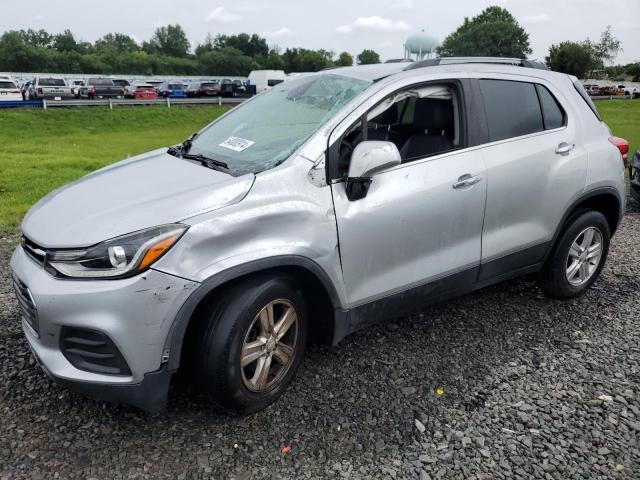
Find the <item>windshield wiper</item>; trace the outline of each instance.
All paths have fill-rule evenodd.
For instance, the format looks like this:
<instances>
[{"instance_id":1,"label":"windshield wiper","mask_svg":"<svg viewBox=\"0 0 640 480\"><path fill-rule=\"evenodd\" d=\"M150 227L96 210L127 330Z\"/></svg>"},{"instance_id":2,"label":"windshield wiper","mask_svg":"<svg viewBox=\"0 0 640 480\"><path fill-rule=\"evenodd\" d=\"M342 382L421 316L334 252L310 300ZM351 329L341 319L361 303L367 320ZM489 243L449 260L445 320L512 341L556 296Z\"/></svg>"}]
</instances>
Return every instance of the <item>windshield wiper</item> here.
<instances>
[{"instance_id":1,"label":"windshield wiper","mask_svg":"<svg viewBox=\"0 0 640 480\"><path fill-rule=\"evenodd\" d=\"M197 133L193 133L188 139L183 142L178 146L173 146L167 149L167 153L174 156L178 157L182 157L183 155L188 153L192 146L192 141L197 135Z\"/></svg>"},{"instance_id":2,"label":"windshield wiper","mask_svg":"<svg viewBox=\"0 0 640 480\"><path fill-rule=\"evenodd\" d=\"M199 161L203 166L210 168L215 169L215 167L223 168L228 170L229 168L227 163L205 156L201 154L196 154L182 153L181 156L183 159Z\"/></svg>"}]
</instances>

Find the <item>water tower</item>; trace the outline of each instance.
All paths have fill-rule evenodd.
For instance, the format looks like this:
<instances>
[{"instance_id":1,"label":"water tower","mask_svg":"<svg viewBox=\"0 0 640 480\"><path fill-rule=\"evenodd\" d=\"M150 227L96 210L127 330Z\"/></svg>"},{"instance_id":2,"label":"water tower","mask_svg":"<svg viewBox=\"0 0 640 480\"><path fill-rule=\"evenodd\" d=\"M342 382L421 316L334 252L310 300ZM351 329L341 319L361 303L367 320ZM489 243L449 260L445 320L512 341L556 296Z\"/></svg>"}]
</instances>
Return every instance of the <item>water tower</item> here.
<instances>
[{"instance_id":1,"label":"water tower","mask_svg":"<svg viewBox=\"0 0 640 480\"><path fill-rule=\"evenodd\" d=\"M425 58L430 58L435 52L436 48L439 44L436 38L427 34L422 30L421 32L410 36L406 39L404 46L405 53L404 54L406 59L413 59L413 55L415 55L415 60L419 61Z\"/></svg>"}]
</instances>

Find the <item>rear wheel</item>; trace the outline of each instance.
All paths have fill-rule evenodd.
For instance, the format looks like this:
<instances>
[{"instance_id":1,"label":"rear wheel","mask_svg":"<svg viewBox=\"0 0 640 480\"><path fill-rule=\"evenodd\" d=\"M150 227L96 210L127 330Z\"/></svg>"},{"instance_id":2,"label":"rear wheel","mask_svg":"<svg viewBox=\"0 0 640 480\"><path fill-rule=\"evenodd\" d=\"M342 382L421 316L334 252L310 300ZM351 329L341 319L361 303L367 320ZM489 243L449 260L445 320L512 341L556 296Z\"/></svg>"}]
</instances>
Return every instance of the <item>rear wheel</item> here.
<instances>
[{"instance_id":1,"label":"rear wheel","mask_svg":"<svg viewBox=\"0 0 640 480\"><path fill-rule=\"evenodd\" d=\"M595 211L585 211L578 214L571 219L559 239L539 278L539 284L546 294L554 298L567 299L574 298L583 294L593 283L601 272L607 257L610 243L610 232L608 222L602 213Z\"/></svg>"},{"instance_id":2,"label":"rear wheel","mask_svg":"<svg viewBox=\"0 0 640 480\"><path fill-rule=\"evenodd\" d=\"M277 399L289 383L302 360L306 345L308 325L305 301L289 277L283 276L268 277L260 276L238 283L213 303L203 317L201 342L196 363L199 380L205 385L205 389L216 402L229 409L245 413L249 413L262 409Z\"/></svg>"}]
</instances>

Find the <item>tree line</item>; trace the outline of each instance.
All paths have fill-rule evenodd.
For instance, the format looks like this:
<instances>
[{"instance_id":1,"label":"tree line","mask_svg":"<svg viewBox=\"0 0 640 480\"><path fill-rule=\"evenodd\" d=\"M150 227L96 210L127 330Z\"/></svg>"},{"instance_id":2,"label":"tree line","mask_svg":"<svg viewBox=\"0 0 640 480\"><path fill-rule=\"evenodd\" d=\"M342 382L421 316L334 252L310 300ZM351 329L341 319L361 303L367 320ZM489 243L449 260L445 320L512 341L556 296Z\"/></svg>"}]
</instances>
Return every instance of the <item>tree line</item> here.
<instances>
[{"instance_id":1,"label":"tree line","mask_svg":"<svg viewBox=\"0 0 640 480\"><path fill-rule=\"evenodd\" d=\"M17 30L5 32L0 38L0 71L42 71L87 74L179 75L215 75L246 76L251 70L266 69L283 70L287 72L310 72L336 66L380 63L380 55L373 50L367 48L355 57L346 51L336 55L333 51L321 49L288 48L283 51L268 45L266 39L256 34L210 35L193 49L182 27L177 24L157 28L153 36L140 44L126 34L110 33L92 43L78 40L69 29L55 35L43 30ZM465 18L462 24L444 40L437 50L439 56L488 56L525 58L531 54L529 35L508 10L498 6L491 6L472 18ZM545 61L552 70L573 74L580 78L600 76L616 79L629 75L637 81L640 76L640 62L619 66L612 66L621 48L620 42L607 27L598 41L562 42L552 45Z\"/></svg>"},{"instance_id":2,"label":"tree line","mask_svg":"<svg viewBox=\"0 0 640 480\"><path fill-rule=\"evenodd\" d=\"M528 33L520 26L514 16L504 8L492 6L473 18L465 18L463 24L455 31L447 36L437 51L440 56L484 56L526 58L531 52ZM580 78L595 78L600 77L621 80L626 76L631 76L635 82L640 80L640 62L613 66L617 56L622 50L621 43L613 34L609 25L596 42L588 39L581 42L567 41L552 45L544 61L552 70L570 74Z\"/></svg>"},{"instance_id":3,"label":"tree line","mask_svg":"<svg viewBox=\"0 0 640 480\"><path fill-rule=\"evenodd\" d=\"M28 72L39 71L87 74L178 75L215 75L246 76L251 70L264 69L273 69L297 72L317 71L328 67L353 65L354 57L346 51L336 57L333 51L298 48L288 48L282 52L277 48L269 48L266 39L256 34L219 35L209 36L191 52L191 45L182 27L177 24L157 28L152 38L139 44L130 36L120 33L110 33L92 43L78 40L69 29L56 35L43 30L20 30L8 31L0 36L0 71ZM379 55L371 50L364 50L355 59L359 64L380 63Z\"/></svg>"}]
</instances>

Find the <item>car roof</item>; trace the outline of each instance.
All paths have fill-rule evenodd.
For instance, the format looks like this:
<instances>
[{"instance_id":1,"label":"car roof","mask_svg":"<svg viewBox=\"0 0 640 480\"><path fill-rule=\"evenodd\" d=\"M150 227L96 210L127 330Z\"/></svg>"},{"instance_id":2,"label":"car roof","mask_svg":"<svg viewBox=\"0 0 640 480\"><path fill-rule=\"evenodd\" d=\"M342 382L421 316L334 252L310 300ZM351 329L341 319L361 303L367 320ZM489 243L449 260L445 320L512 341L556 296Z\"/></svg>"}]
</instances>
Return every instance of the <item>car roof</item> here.
<instances>
[{"instance_id":1,"label":"car roof","mask_svg":"<svg viewBox=\"0 0 640 480\"><path fill-rule=\"evenodd\" d=\"M387 64L380 64L362 65L347 67L341 67L322 70L321 73L334 74L347 76L363 80L375 81L403 71L407 64L405 63L391 63Z\"/></svg>"},{"instance_id":2,"label":"car roof","mask_svg":"<svg viewBox=\"0 0 640 480\"><path fill-rule=\"evenodd\" d=\"M478 58L458 58L432 59L419 62L378 64L335 68L324 70L320 73L334 73L364 80L375 81L394 76L402 77L421 76L431 73L435 75L445 72L482 72L498 74L518 74L551 79L567 75L551 71L541 64L525 60L508 58L480 57Z\"/></svg>"}]
</instances>

